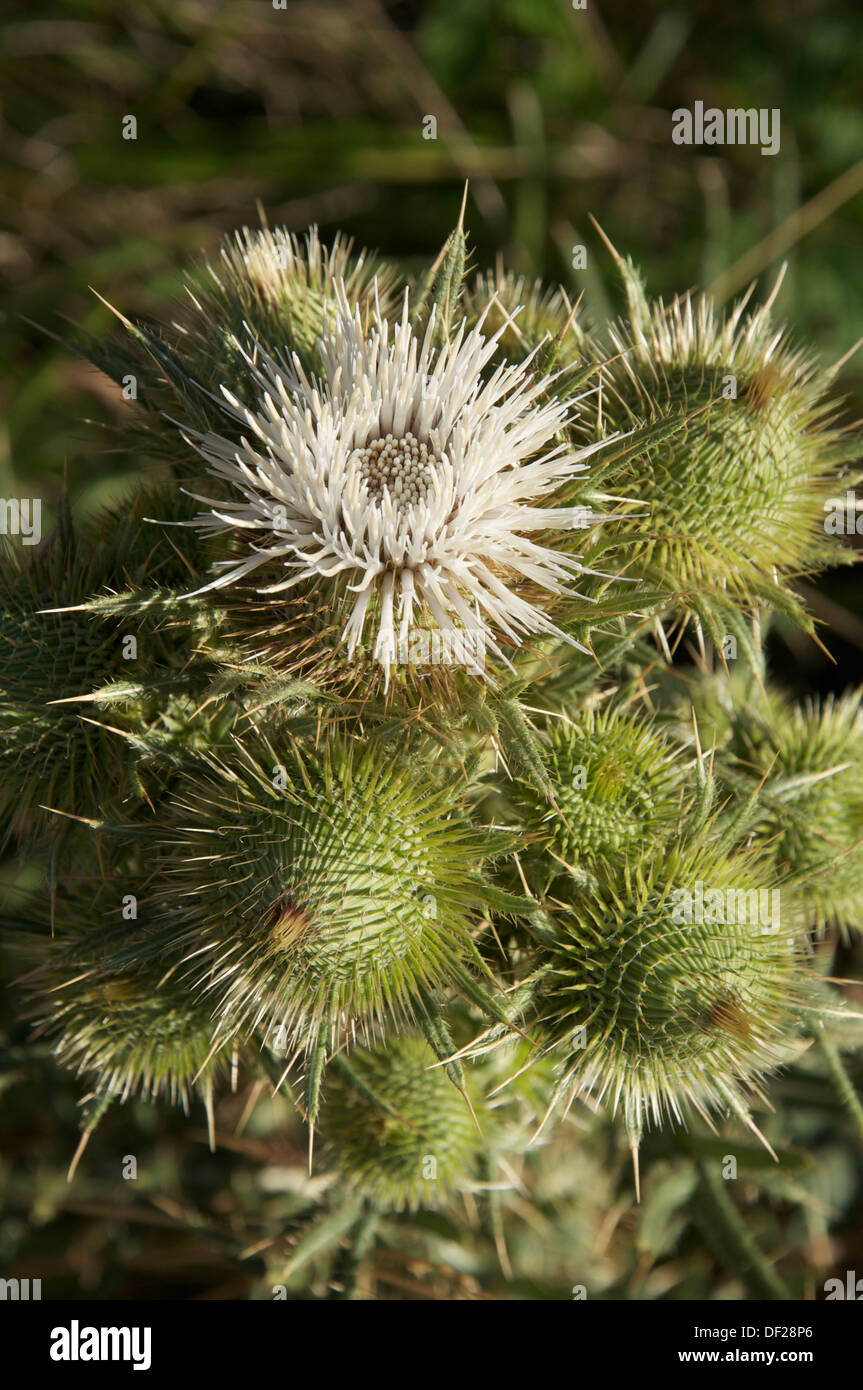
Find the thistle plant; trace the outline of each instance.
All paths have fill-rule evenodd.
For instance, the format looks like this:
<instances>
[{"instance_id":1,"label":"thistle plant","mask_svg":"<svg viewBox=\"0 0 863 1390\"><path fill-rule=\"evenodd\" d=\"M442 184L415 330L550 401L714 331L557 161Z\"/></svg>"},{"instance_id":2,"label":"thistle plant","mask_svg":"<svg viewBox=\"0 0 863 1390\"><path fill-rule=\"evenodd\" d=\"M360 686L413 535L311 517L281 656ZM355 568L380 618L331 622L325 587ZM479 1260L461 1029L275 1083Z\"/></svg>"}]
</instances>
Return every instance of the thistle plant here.
<instances>
[{"instance_id":1,"label":"thistle plant","mask_svg":"<svg viewBox=\"0 0 863 1390\"><path fill-rule=\"evenodd\" d=\"M653 835L676 833L685 801L684 757L646 720L610 706L598 710L588 709L577 723L569 719L550 719L545 763L552 794L525 780L516 780L511 793L520 810L520 823L528 847L525 857L531 872L538 871L545 882L565 868L598 866L621 854L628 856Z\"/></svg>"},{"instance_id":2,"label":"thistle plant","mask_svg":"<svg viewBox=\"0 0 863 1390\"><path fill-rule=\"evenodd\" d=\"M388 1047L356 1053L343 1067L329 1091L327 1101L327 1127L331 1130L335 1165L344 1183L380 1209L397 1211L434 1207L451 1198L459 1187L476 1179L481 1141L478 1127L462 1097L436 1062L434 1052L422 1038L404 1034Z\"/></svg>"},{"instance_id":3,"label":"thistle plant","mask_svg":"<svg viewBox=\"0 0 863 1390\"><path fill-rule=\"evenodd\" d=\"M737 801L748 801L757 790L759 813L750 835L779 878L788 882L806 912L806 919L823 932L831 925L854 929L861 915L861 867L863 863L863 775L858 761L863 725L859 691L793 705L780 691L761 689L755 681L717 684L708 680L692 692L704 732L711 730L717 741L716 773Z\"/></svg>"},{"instance_id":4,"label":"thistle plant","mask_svg":"<svg viewBox=\"0 0 863 1390\"><path fill-rule=\"evenodd\" d=\"M761 1114L788 1068L820 1067L856 1126L863 1118L845 1055L860 1046L859 1028L823 958L827 937L859 930L863 795L855 752L863 729L857 694L802 708L775 686L764 651L774 617L814 632L796 581L849 557L821 520L856 445L831 394L835 376L773 320L776 292L754 310L745 299L724 318L706 297L651 302L634 266L613 252L628 301L622 318L603 329L560 291L499 274L471 276L461 220L432 266L416 279L341 240L244 229L190 277L186 301L163 326L121 322L116 339L83 347L113 380L138 382L122 433L152 460L154 475L129 503L79 528L64 500L56 532L30 557L6 550L0 572L2 832L29 866L4 916L24 959L22 1015L96 1099L80 1150L107 1106L140 1097L205 1106L212 1145L237 1091L249 1094L240 1129L266 1091L307 1126L313 1185L267 1253L268 1275L349 1298L404 1248L449 1285L435 1231L474 1243L479 1283L516 1277L529 1223L556 1225L586 1250L601 1223L582 1176L606 1173L602 1154L632 1153L639 1200L673 1186L693 1221L709 1206L728 1249L749 1251L738 1277L781 1297L784 1284L752 1258L736 1208L711 1187L711 1129L785 1160L785 1136ZM741 645L741 669L729 675L729 634Z\"/></svg>"},{"instance_id":5,"label":"thistle plant","mask_svg":"<svg viewBox=\"0 0 863 1390\"><path fill-rule=\"evenodd\" d=\"M256 753L236 745L230 762L208 756L192 761L174 787L164 848L154 879L153 895L165 950L181 953L190 995L211 1000L213 1042L220 1045L258 1035L263 1045L284 1056L306 1058L308 1115L316 1118L323 1062L346 1045L439 1013L433 998L459 986L477 992L470 968L481 974L485 968L474 941L493 889L483 885L482 865L496 841L470 825L453 791L433 766L417 776L409 761L393 763L393 751L333 738L323 750L266 744Z\"/></svg>"},{"instance_id":6,"label":"thistle plant","mask_svg":"<svg viewBox=\"0 0 863 1390\"><path fill-rule=\"evenodd\" d=\"M687 294L668 304L650 301L635 266L614 252L627 294L628 316L607 329L605 350L593 348L603 385L592 432L610 429L634 432L636 444L610 472L605 484L627 495L649 475L650 516L622 520L622 534L634 544L630 571L672 598L663 615L679 628L689 622L703 651L705 632L715 647L732 633L755 661L745 618L763 608L784 613L812 631L792 580L843 560L824 533L824 506L837 471L855 455L854 438L840 425L829 392L835 375L794 343L786 327L774 323L772 309L782 276L763 305L750 310L751 290L723 317L707 297Z\"/></svg>"}]
</instances>

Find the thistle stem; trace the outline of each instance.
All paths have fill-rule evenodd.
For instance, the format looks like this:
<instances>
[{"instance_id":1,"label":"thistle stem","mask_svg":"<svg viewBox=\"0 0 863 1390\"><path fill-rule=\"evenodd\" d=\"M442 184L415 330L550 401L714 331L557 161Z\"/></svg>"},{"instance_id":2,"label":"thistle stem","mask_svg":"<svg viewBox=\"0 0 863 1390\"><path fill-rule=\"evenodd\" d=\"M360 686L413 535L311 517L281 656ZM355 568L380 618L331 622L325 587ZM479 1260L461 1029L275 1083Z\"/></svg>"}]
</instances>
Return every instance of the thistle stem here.
<instances>
[{"instance_id":1,"label":"thistle stem","mask_svg":"<svg viewBox=\"0 0 863 1390\"><path fill-rule=\"evenodd\" d=\"M696 1190L695 1217L719 1255L737 1272L754 1297L775 1300L790 1300L792 1296L787 1286L777 1274L748 1232L737 1208L730 1198L721 1177L703 1161L699 1164L700 1180Z\"/></svg>"},{"instance_id":2,"label":"thistle stem","mask_svg":"<svg viewBox=\"0 0 863 1390\"><path fill-rule=\"evenodd\" d=\"M818 1043L827 1064L829 1072L840 1098L852 1121L861 1140L863 1140L863 1106L839 1051L834 1042L821 1031L818 1038Z\"/></svg>"},{"instance_id":3,"label":"thistle stem","mask_svg":"<svg viewBox=\"0 0 863 1390\"><path fill-rule=\"evenodd\" d=\"M331 1295L332 1299L342 1301L356 1301L359 1296L357 1289L358 1276L364 1260L373 1247L377 1233L378 1221L378 1213L370 1208L364 1212L355 1228L352 1240L340 1251L333 1273L333 1282L336 1286Z\"/></svg>"}]
</instances>

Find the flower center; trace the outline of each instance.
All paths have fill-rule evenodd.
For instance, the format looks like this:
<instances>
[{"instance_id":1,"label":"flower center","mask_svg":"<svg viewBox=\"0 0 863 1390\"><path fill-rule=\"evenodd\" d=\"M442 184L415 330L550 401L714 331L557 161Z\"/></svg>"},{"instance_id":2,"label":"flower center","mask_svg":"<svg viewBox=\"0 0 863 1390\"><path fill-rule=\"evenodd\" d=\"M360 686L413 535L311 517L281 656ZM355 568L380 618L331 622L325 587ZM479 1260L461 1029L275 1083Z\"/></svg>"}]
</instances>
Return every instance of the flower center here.
<instances>
[{"instance_id":1,"label":"flower center","mask_svg":"<svg viewBox=\"0 0 863 1390\"><path fill-rule=\"evenodd\" d=\"M425 499L433 476L433 465L441 460L432 446L418 439L409 431L402 436L396 438L391 434L370 441L366 446L355 451L361 477L367 487L369 498L378 502L382 501L385 487L396 507L403 510Z\"/></svg>"}]
</instances>

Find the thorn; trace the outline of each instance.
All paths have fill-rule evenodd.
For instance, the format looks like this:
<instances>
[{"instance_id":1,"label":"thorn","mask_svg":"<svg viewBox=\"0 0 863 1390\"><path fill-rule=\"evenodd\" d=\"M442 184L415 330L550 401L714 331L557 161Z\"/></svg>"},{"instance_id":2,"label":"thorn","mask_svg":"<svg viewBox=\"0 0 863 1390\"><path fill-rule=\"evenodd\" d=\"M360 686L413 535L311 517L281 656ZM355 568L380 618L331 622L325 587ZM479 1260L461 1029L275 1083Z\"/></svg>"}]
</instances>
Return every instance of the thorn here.
<instances>
[{"instance_id":1,"label":"thorn","mask_svg":"<svg viewBox=\"0 0 863 1390\"><path fill-rule=\"evenodd\" d=\"M664 628L660 619L657 616L654 620L654 630L666 661L670 666L673 662L673 656L669 646L666 634Z\"/></svg>"},{"instance_id":2,"label":"thorn","mask_svg":"<svg viewBox=\"0 0 863 1390\"><path fill-rule=\"evenodd\" d=\"M210 1061L214 1055L218 1050L220 1046L220 1042L216 1039L212 1044L207 1055L192 1080L192 1085L196 1084Z\"/></svg>"},{"instance_id":3,"label":"thorn","mask_svg":"<svg viewBox=\"0 0 863 1390\"><path fill-rule=\"evenodd\" d=\"M75 703L97 702L104 697L98 691L93 693L74 697L66 697L46 702L50 706L54 706Z\"/></svg>"},{"instance_id":4,"label":"thorn","mask_svg":"<svg viewBox=\"0 0 863 1390\"><path fill-rule=\"evenodd\" d=\"M79 822L98 830L104 826L104 822L94 819L79 816L59 810L59 809L40 804L38 808L55 815L56 814Z\"/></svg>"},{"instance_id":5,"label":"thorn","mask_svg":"<svg viewBox=\"0 0 863 1390\"><path fill-rule=\"evenodd\" d=\"M551 1099L538 1127L531 1138L530 1143L531 1146L537 1143L554 1109L563 1087L560 1083L553 1091Z\"/></svg>"},{"instance_id":6,"label":"thorn","mask_svg":"<svg viewBox=\"0 0 863 1390\"><path fill-rule=\"evenodd\" d=\"M863 343L863 337L860 337L849 350L833 364L830 370L834 373L838 373L847 362L859 349Z\"/></svg>"},{"instance_id":7,"label":"thorn","mask_svg":"<svg viewBox=\"0 0 863 1390\"><path fill-rule=\"evenodd\" d=\"M764 304L764 309L769 312L772 308L786 275L788 268L788 261L782 263L774 286Z\"/></svg>"},{"instance_id":8,"label":"thorn","mask_svg":"<svg viewBox=\"0 0 863 1390\"><path fill-rule=\"evenodd\" d=\"M90 724L97 728L107 732L111 732L125 739L134 747L143 748L147 747L145 740L130 732L100 721L91 719L89 717L79 714L78 718L84 723Z\"/></svg>"},{"instance_id":9,"label":"thorn","mask_svg":"<svg viewBox=\"0 0 863 1390\"><path fill-rule=\"evenodd\" d=\"M312 1177L313 1166L314 1130L314 1122L309 1120L308 1166L309 1177Z\"/></svg>"},{"instance_id":10,"label":"thorn","mask_svg":"<svg viewBox=\"0 0 863 1390\"><path fill-rule=\"evenodd\" d=\"M74 1179L78 1164L89 1142L92 1132L91 1128L87 1128L83 1133L74 1154L67 1173L67 1182L71 1183Z\"/></svg>"},{"instance_id":11,"label":"thorn","mask_svg":"<svg viewBox=\"0 0 863 1390\"><path fill-rule=\"evenodd\" d=\"M89 286L90 290L96 297L103 304L120 320L127 329L134 332L134 324L112 305L93 287Z\"/></svg>"},{"instance_id":12,"label":"thorn","mask_svg":"<svg viewBox=\"0 0 863 1390\"><path fill-rule=\"evenodd\" d=\"M833 665L837 665L837 660L828 649L821 640L817 632L813 631L811 637L813 641L821 650L828 659Z\"/></svg>"},{"instance_id":13,"label":"thorn","mask_svg":"<svg viewBox=\"0 0 863 1390\"><path fill-rule=\"evenodd\" d=\"M575 319L579 307L583 298L583 291L569 309L568 315L564 324L557 334L557 340L560 344L563 342Z\"/></svg>"},{"instance_id":14,"label":"thorn","mask_svg":"<svg viewBox=\"0 0 863 1390\"><path fill-rule=\"evenodd\" d=\"M456 227L456 231L463 231L464 227L464 219L468 194L469 183L469 179L466 179L465 182L462 201L458 220Z\"/></svg>"},{"instance_id":15,"label":"thorn","mask_svg":"<svg viewBox=\"0 0 863 1390\"><path fill-rule=\"evenodd\" d=\"M482 1136L483 1132L479 1121L469 1096L466 1090L463 1086L457 1086L456 1088L462 1096L469 1110L477 1129L478 1133Z\"/></svg>"},{"instance_id":16,"label":"thorn","mask_svg":"<svg viewBox=\"0 0 863 1390\"><path fill-rule=\"evenodd\" d=\"M213 1097L212 1087L208 1087L205 1097L205 1106L207 1117L207 1122L209 1145L210 1152L214 1153L216 1149Z\"/></svg>"},{"instance_id":17,"label":"thorn","mask_svg":"<svg viewBox=\"0 0 863 1390\"><path fill-rule=\"evenodd\" d=\"M701 766L703 759L703 752L698 728L695 708L691 707L692 720L696 749L696 753L699 766Z\"/></svg>"},{"instance_id":18,"label":"thorn","mask_svg":"<svg viewBox=\"0 0 863 1390\"><path fill-rule=\"evenodd\" d=\"M521 883L527 897L532 899L532 895L528 886L520 861L518 854L514 852L514 858Z\"/></svg>"},{"instance_id":19,"label":"thorn","mask_svg":"<svg viewBox=\"0 0 863 1390\"><path fill-rule=\"evenodd\" d=\"M588 215L595 229L616 261L620 263L623 259L591 212Z\"/></svg>"},{"instance_id":20,"label":"thorn","mask_svg":"<svg viewBox=\"0 0 863 1390\"><path fill-rule=\"evenodd\" d=\"M641 1196L640 1189L639 1147L636 1141L631 1146L631 1150L636 1198L636 1201L639 1205Z\"/></svg>"},{"instance_id":21,"label":"thorn","mask_svg":"<svg viewBox=\"0 0 863 1390\"><path fill-rule=\"evenodd\" d=\"M769 1142L759 1129L751 1117L744 1115L744 1121L767 1150L775 1162L779 1163L780 1161L775 1151Z\"/></svg>"}]
</instances>

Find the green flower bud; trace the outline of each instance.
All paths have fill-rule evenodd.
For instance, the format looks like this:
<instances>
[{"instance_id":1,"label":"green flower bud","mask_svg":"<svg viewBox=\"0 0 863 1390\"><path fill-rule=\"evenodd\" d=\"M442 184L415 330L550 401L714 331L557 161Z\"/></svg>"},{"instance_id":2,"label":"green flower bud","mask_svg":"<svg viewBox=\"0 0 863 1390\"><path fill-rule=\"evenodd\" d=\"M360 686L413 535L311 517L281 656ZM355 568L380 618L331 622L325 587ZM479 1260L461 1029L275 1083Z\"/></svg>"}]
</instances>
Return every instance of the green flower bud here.
<instances>
[{"instance_id":1,"label":"green flower bud","mask_svg":"<svg viewBox=\"0 0 863 1390\"><path fill-rule=\"evenodd\" d=\"M684 778L680 755L644 720L616 708L589 709L578 721L550 720L546 765L555 804L529 783L519 783L516 796L530 841L523 857L533 873L548 883L567 864L587 867L639 853L645 841L653 841L660 832L670 833L680 819Z\"/></svg>"},{"instance_id":2,"label":"green flower bud","mask_svg":"<svg viewBox=\"0 0 863 1390\"><path fill-rule=\"evenodd\" d=\"M754 856L725 857L705 846L680 849L644 845L636 861L595 868L592 884L568 891L557 881L555 914L538 937L533 1035L558 1058L561 1089L622 1109L630 1134L640 1134L644 1121L682 1120L689 1109L742 1108L742 1088L781 1063L797 1030L803 972L784 902L768 884Z\"/></svg>"},{"instance_id":3,"label":"green flower bud","mask_svg":"<svg viewBox=\"0 0 863 1390\"><path fill-rule=\"evenodd\" d=\"M129 503L100 512L82 527L73 523L64 500L57 528L29 556L9 547L0 557L0 842L11 835L50 833L66 840L71 823L50 815L45 808L73 817L103 820L122 798L143 796L134 756L116 730L135 738L139 755L151 737L154 747L199 737L203 720L192 716L189 688L196 679L200 692L213 669L200 659L189 673L195 629L213 626L211 618L178 602L201 563L201 541L195 536L179 550L170 532L144 519L155 513L171 524L189 515L190 503L174 486L141 490Z\"/></svg>"},{"instance_id":4,"label":"green flower bud","mask_svg":"<svg viewBox=\"0 0 863 1390\"><path fill-rule=\"evenodd\" d=\"M475 322L483 313L489 333L506 324L500 340L501 353L512 360L536 349L547 351L550 361L557 365L584 363L597 355L580 315L561 286L547 288L542 281L501 271L479 274L465 297L464 312L469 323Z\"/></svg>"},{"instance_id":5,"label":"green flower bud","mask_svg":"<svg viewBox=\"0 0 863 1390\"><path fill-rule=\"evenodd\" d=\"M255 393L244 354L250 345L275 356L297 352L307 367L313 366L314 348L322 333L325 301L342 281L348 298L365 312L378 303L386 314L396 305L401 277L393 267L364 251L354 253L351 240L337 235L331 247L323 245L314 226L301 239L283 229L254 231L245 228L224 240L217 263L206 263L188 279L188 294L176 306L169 324L156 331L119 316L127 335L118 341L81 345L85 355L119 384L131 374L137 382L133 434L149 433L151 450L177 464L179 438L175 422L179 418L200 429L211 428L214 402L226 384L242 400L252 405Z\"/></svg>"},{"instance_id":6,"label":"green flower bud","mask_svg":"<svg viewBox=\"0 0 863 1390\"><path fill-rule=\"evenodd\" d=\"M670 593L711 628L712 641L723 631L727 607L749 609L759 602L779 606L803 621L803 611L785 577L836 563L842 552L824 532L824 507L840 463L852 456L852 440L836 426L836 408L825 396L835 374L792 346L786 332L771 322L771 300L744 318L745 298L722 320L707 297L684 296L667 306L661 301L649 302L631 265L621 263L630 302L630 322L610 331L612 354L604 369L603 412L605 428L637 431L604 485L622 495L644 499L650 514L621 520L614 534L634 558L628 573Z\"/></svg>"},{"instance_id":7,"label":"green flower bud","mask_svg":"<svg viewBox=\"0 0 863 1390\"><path fill-rule=\"evenodd\" d=\"M441 1207L461 1188L477 1180L476 1164L481 1138L465 1099L451 1083L425 1040L407 1036L394 1039L385 1047L353 1052L348 1069L335 1072L328 1085L323 1115L323 1133L334 1164L344 1182L382 1211L399 1211Z\"/></svg>"},{"instance_id":8,"label":"green flower bud","mask_svg":"<svg viewBox=\"0 0 863 1390\"><path fill-rule=\"evenodd\" d=\"M751 797L758 788L758 816L751 836L778 879L789 882L809 921L822 931L837 921L847 928L863 923L863 768L860 763L863 723L860 693L793 704L777 691L762 692L717 680L695 689L694 700L702 730L716 729L720 750L715 763L718 778L741 800Z\"/></svg>"},{"instance_id":9,"label":"green flower bud","mask_svg":"<svg viewBox=\"0 0 863 1390\"><path fill-rule=\"evenodd\" d=\"M95 621L83 612L52 612L43 610L72 606L89 596L104 577L104 567L81 547L67 516L59 529L26 559L10 547L0 562L0 840L33 829L44 830L49 823L44 806L87 818L99 814L123 775L124 757L116 738L81 718L95 711L77 702L98 688L112 687L117 705L132 711L141 704L134 664L124 661L122 635L115 624Z\"/></svg>"},{"instance_id":10,"label":"green flower bud","mask_svg":"<svg viewBox=\"0 0 863 1390\"><path fill-rule=\"evenodd\" d=\"M321 751L289 746L278 752L269 743L249 752L238 744L231 766L212 757L191 762L174 800L159 893L167 917L166 937L182 945L195 986L212 997L221 1038L258 1032L280 1052L291 1053L337 1038L370 1035L392 1016L405 1022L424 1010L422 997L459 977L468 962L479 962L471 934L485 898L478 868L491 842L469 826L460 810L456 789L424 776L411 754L373 744L363 749L336 739Z\"/></svg>"},{"instance_id":11,"label":"green flower bud","mask_svg":"<svg viewBox=\"0 0 863 1390\"><path fill-rule=\"evenodd\" d=\"M149 1101L163 1096L187 1110L193 1092L210 1097L214 1078L226 1068L223 1052L213 1048L213 1026L207 1001L195 997L182 983L169 963L148 953L146 940L108 935L94 929L70 946L52 942L41 951L46 960L31 982L40 1031L55 1039L55 1056L61 1065L92 1078L96 1093L124 1101L135 1095ZM83 901L78 911L87 912Z\"/></svg>"}]
</instances>

